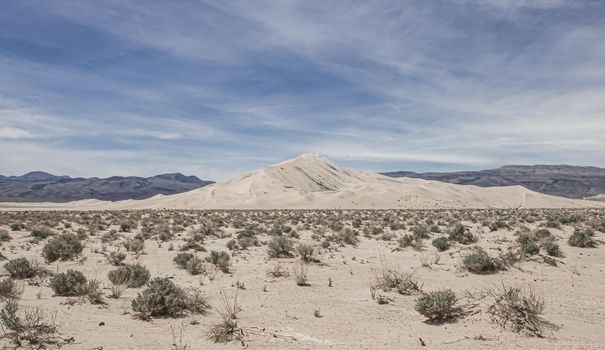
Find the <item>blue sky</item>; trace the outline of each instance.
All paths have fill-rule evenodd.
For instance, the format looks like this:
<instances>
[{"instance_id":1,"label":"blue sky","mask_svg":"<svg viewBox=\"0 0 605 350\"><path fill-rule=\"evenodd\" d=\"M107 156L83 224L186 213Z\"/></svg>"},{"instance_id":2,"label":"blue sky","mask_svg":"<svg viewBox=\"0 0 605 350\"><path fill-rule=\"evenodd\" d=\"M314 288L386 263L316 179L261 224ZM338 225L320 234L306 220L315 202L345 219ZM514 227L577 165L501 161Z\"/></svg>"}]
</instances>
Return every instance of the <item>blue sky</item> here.
<instances>
[{"instance_id":1,"label":"blue sky","mask_svg":"<svg viewBox=\"0 0 605 350\"><path fill-rule=\"evenodd\" d=\"M75 176L146 175L178 171L208 179L220 180L307 152L318 152L345 166L377 171L400 170L422 171L479 169L508 164L565 164L605 166L605 2L598 0L279 1L83 1L0 1L0 174L10 175L39 170Z\"/></svg>"}]
</instances>

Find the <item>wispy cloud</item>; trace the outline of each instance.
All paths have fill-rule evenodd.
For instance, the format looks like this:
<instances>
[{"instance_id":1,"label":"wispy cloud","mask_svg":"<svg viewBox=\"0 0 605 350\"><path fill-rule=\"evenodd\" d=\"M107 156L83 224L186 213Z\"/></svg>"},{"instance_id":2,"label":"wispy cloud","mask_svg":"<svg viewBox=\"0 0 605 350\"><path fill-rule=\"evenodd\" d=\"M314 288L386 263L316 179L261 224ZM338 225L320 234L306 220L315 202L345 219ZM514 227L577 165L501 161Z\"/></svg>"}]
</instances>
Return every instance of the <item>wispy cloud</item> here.
<instances>
[{"instance_id":1,"label":"wispy cloud","mask_svg":"<svg viewBox=\"0 0 605 350\"><path fill-rule=\"evenodd\" d=\"M0 138L13 139L33 138L34 136L33 134L26 130L15 128L4 127L0 127Z\"/></svg>"},{"instance_id":2,"label":"wispy cloud","mask_svg":"<svg viewBox=\"0 0 605 350\"><path fill-rule=\"evenodd\" d=\"M552 0L328 1L183 1L177 2L147 1L144 7L132 1L89 2L62 0L45 3L16 2L5 7L0 15L0 134L4 146L20 150L20 158L1 156L0 172L9 173L35 169L43 164L61 173L151 173L166 171L189 171L218 180L245 170L282 160L299 152L317 151L351 166L377 170L416 170L480 168L510 163L568 163L604 166L605 102L605 42L601 39L604 28L605 4L601 1ZM72 158L88 166L79 169L68 164Z\"/></svg>"}]
</instances>

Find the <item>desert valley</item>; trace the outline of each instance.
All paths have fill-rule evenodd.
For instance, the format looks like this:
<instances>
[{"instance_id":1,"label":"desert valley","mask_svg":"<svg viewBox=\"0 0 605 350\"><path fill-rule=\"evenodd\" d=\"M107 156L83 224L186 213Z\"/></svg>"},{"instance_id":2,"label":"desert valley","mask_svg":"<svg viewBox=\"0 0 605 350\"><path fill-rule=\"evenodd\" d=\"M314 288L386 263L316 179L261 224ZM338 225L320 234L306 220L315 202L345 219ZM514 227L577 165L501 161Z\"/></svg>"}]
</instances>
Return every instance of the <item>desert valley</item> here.
<instances>
[{"instance_id":1,"label":"desert valley","mask_svg":"<svg viewBox=\"0 0 605 350\"><path fill-rule=\"evenodd\" d=\"M339 0L175 0L73 0L27 1L3 1L0 12L0 349L127 350L179 350L222 349L317 350L484 349L605 350L605 0L383 0L361 1Z\"/></svg>"},{"instance_id":2,"label":"desert valley","mask_svg":"<svg viewBox=\"0 0 605 350\"><path fill-rule=\"evenodd\" d=\"M0 283L4 304L0 314L4 347L99 349L171 348L176 349L228 348L283 349L366 349L433 348L437 349L530 348L602 348L605 338L600 329L605 320L603 242L605 238L605 211L601 202L576 200L537 193L518 186L484 188L408 178L394 179L382 175L345 169L316 154L308 154L225 181L180 194L114 202L91 200L66 203L4 203L0 215L0 235L5 278Z\"/></svg>"}]
</instances>

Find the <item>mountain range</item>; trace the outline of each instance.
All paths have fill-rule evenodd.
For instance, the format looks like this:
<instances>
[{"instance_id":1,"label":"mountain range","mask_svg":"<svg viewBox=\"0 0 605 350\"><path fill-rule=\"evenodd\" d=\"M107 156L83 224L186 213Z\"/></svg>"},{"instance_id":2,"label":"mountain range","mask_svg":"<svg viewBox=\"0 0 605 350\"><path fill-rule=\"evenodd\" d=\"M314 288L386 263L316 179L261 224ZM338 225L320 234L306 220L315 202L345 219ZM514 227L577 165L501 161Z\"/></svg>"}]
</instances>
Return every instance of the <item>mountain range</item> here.
<instances>
[{"instance_id":1,"label":"mountain range","mask_svg":"<svg viewBox=\"0 0 605 350\"><path fill-rule=\"evenodd\" d=\"M246 173L223 182L213 184L182 193L170 195L157 195L152 198L111 202L91 200L59 204L4 204L5 207L107 210L136 209L338 209L428 209L471 208L567 208L594 207L604 205L598 202L559 197L535 192L521 186L495 187L483 187L452 184L444 182L405 177L395 178L380 174L343 168L317 154L304 154L295 158Z\"/></svg>"},{"instance_id":2,"label":"mountain range","mask_svg":"<svg viewBox=\"0 0 605 350\"><path fill-rule=\"evenodd\" d=\"M584 198L601 199L605 193L605 169L596 167L560 165L508 165L495 169L472 171L448 172L433 172L419 173L403 171L381 173L387 176L397 178L401 177L425 179L463 185L473 185L483 187L505 186L520 185L533 191L553 195L579 199Z\"/></svg>"},{"instance_id":3,"label":"mountain range","mask_svg":"<svg viewBox=\"0 0 605 350\"><path fill-rule=\"evenodd\" d=\"M39 171L35 171L19 176L0 176L0 202L66 202L87 199L95 199L107 201L116 201L130 199L144 199L160 194L167 195L185 192L214 183L211 181L204 181L195 176L186 176L179 173L164 174L146 178L131 176L126 177L116 176L105 178L72 178L68 176L58 176Z\"/></svg>"}]
</instances>

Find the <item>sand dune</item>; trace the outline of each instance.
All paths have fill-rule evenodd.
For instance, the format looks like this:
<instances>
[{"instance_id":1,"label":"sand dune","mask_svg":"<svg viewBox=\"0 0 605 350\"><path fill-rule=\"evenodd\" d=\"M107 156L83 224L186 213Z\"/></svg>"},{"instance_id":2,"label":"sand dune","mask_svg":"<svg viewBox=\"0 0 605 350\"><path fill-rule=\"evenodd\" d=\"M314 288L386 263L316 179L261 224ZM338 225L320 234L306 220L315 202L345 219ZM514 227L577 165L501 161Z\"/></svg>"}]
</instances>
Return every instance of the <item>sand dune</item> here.
<instances>
[{"instance_id":1,"label":"sand dune","mask_svg":"<svg viewBox=\"0 0 605 350\"><path fill-rule=\"evenodd\" d=\"M486 188L409 178L392 178L378 174L341 168L319 154L304 154L293 159L247 173L224 182L179 194L167 196L160 195L144 200L132 200L113 202L91 201L81 201L63 204L3 204L3 208L60 209L133 209L156 208L179 209L269 209L274 208L297 209L362 208L393 209L488 208L563 208L604 206L603 204L591 201L575 200L537 193L520 186Z\"/></svg>"}]
</instances>

